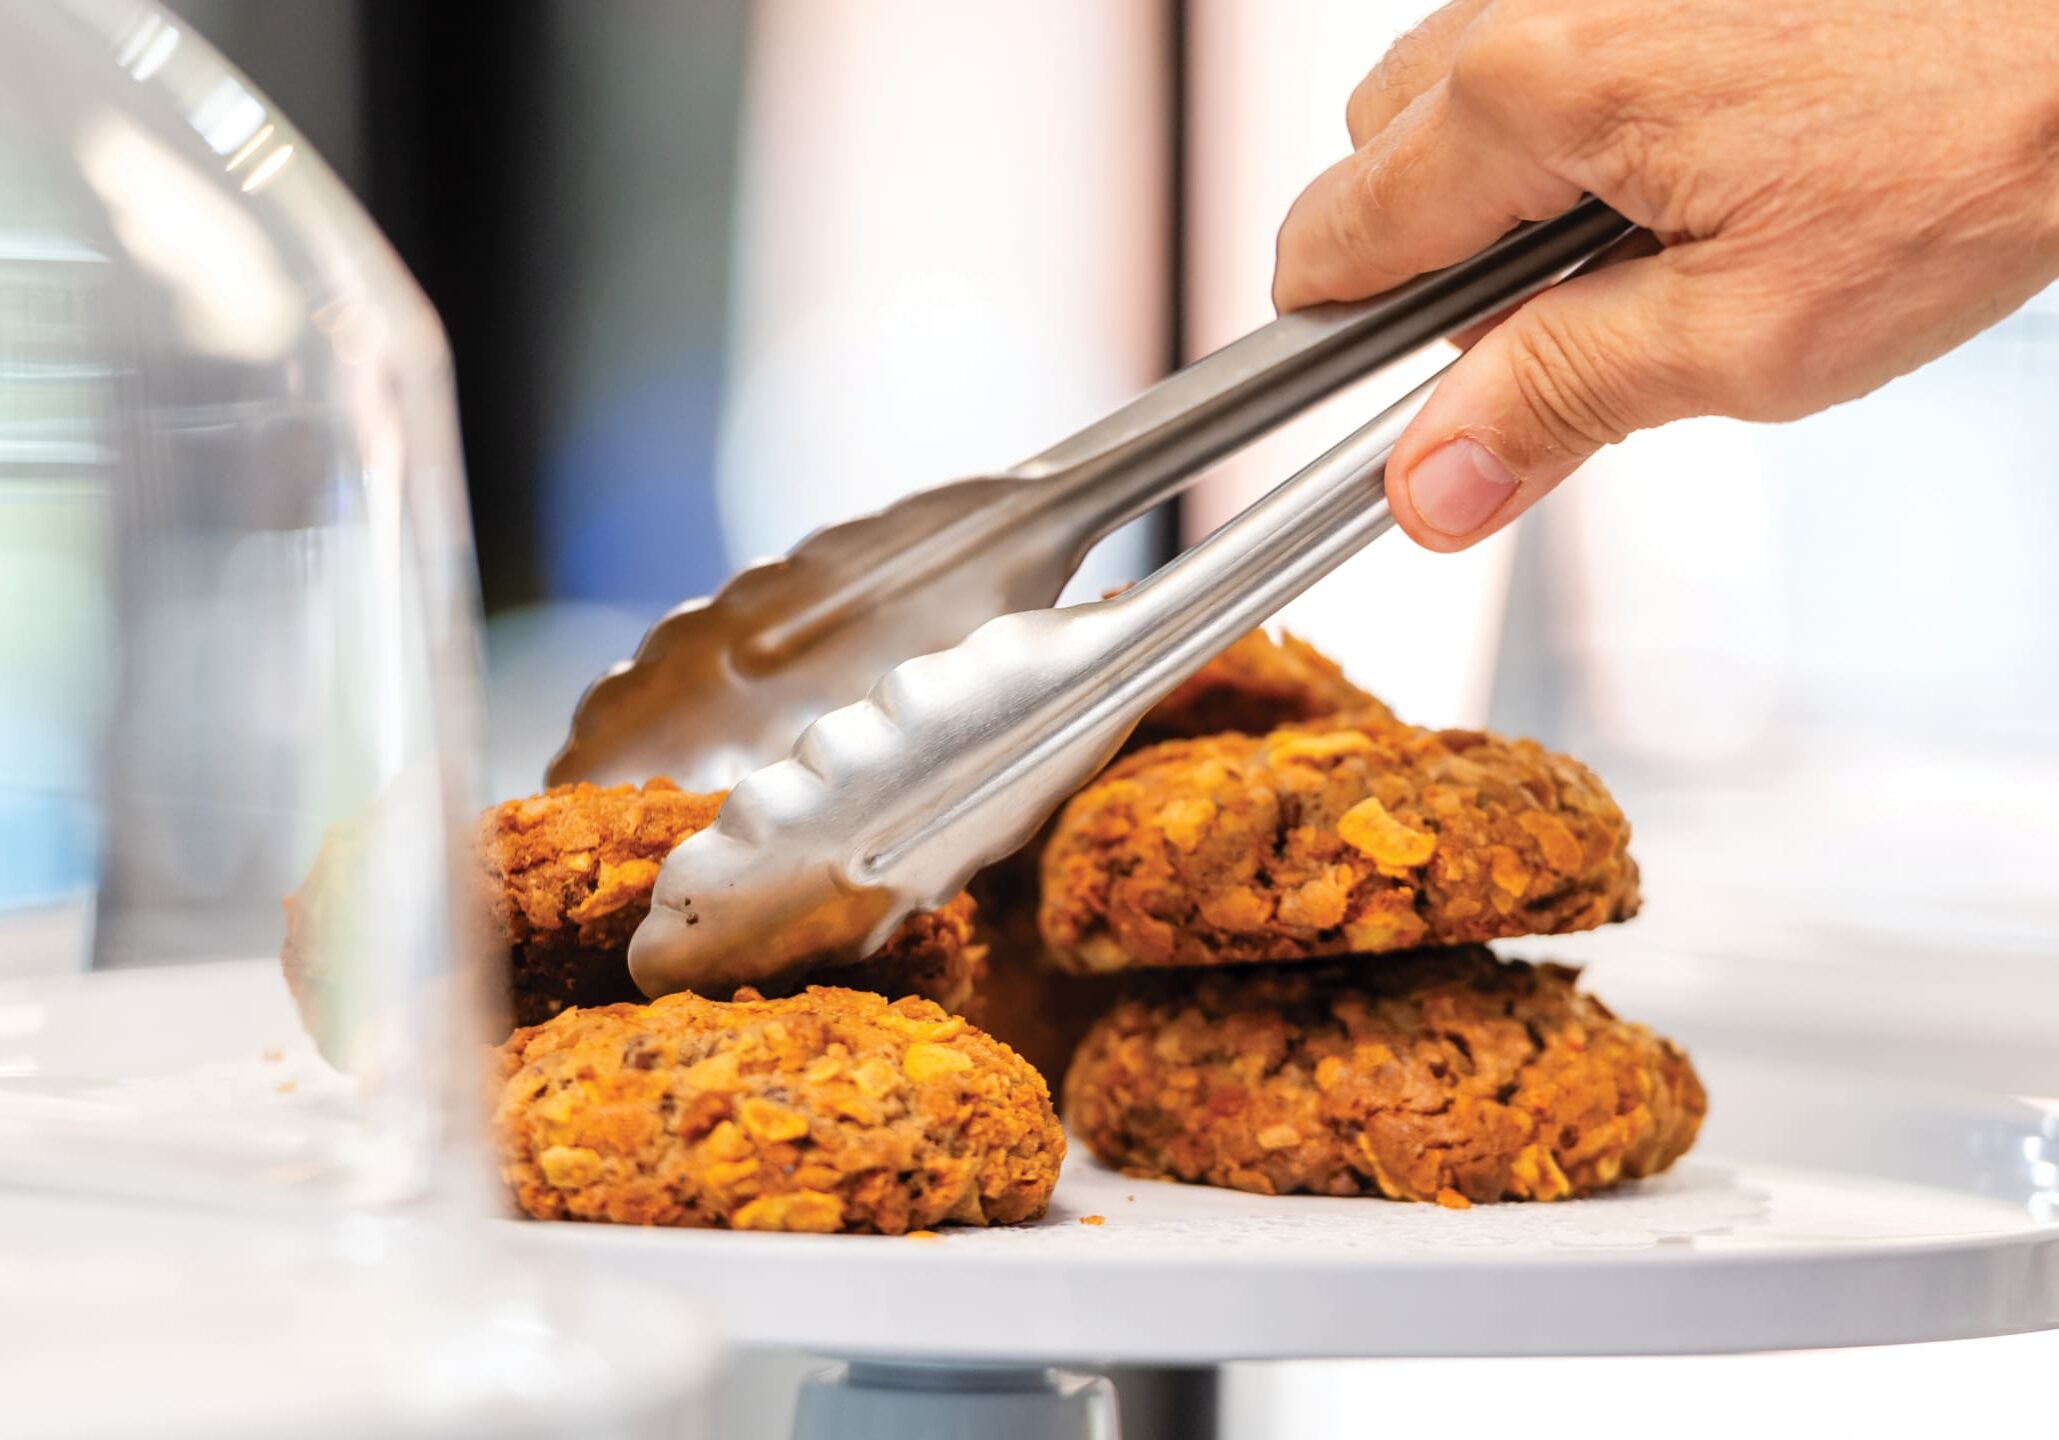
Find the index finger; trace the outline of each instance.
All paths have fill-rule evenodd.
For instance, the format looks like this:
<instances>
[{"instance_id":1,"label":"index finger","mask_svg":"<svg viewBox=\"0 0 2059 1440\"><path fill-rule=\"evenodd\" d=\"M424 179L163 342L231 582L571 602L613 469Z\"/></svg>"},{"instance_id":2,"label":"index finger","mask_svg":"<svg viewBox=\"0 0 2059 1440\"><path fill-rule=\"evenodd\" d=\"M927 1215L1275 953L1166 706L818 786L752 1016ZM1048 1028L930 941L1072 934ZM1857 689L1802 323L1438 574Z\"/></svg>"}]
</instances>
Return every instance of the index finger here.
<instances>
[{"instance_id":1,"label":"index finger","mask_svg":"<svg viewBox=\"0 0 2059 1440\"><path fill-rule=\"evenodd\" d=\"M1521 221L1558 215L1578 201L1582 189L1544 166L1479 109L1454 102L1449 82L1442 80L1421 95L1371 143L1324 172L1294 201L1277 237L1273 300L1282 312L1320 301L1359 299L1478 253Z\"/></svg>"}]
</instances>

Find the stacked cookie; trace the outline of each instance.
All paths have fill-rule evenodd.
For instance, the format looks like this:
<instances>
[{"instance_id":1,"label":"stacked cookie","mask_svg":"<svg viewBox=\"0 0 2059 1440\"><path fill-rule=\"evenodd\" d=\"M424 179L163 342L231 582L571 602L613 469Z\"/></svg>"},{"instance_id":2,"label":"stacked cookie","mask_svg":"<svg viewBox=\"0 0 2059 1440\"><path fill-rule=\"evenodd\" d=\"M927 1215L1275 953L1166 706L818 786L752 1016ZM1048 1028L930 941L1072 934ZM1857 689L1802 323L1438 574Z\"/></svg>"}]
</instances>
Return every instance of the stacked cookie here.
<instances>
[{"instance_id":1,"label":"stacked cookie","mask_svg":"<svg viewBox=\"0 0 2059 1440\"><path fill-rule=\"evenodd\" d=\"M901 1231L945 1223L1016 1223L1044 1213L1066 1148L1044 1076L1063 1077L1071 1130L1102 1160L1127 1171L1269 1193L1377 1194L1450 1203L1577 1195L1665 1168L1691 1144L1705 1103L1681 1051L1577 991L1572 970L1497 959L1482 942L1591 928L1635 914L1638 882L1623 814L1591 772L1530 742L1406 726L1305 643L1254 632L1147 715L1125 755L1078 795L1031 845L935 913L913 916L877 955L784 994L678 995L643 1004L625 962L665 855L715 818L722 801L657 779L639 786L568 785L492 807L478 823L477 898L500 943L505 1004L494 1132L511 1196L536 1217L762 1229ZM318 1041L348 1009L347 957L361 940L363 854L376 845L376 817L334 835L287 912L284 971Z\"/></svg>"},{"instance_id":2,"label":"stacked cookie","mask_svg":"<svg viewBox=\"0 0 2059 1440\"><path fill-rule=\"evenodd\" d=\"M645 1004L627 969L628 940L649 909L660 864L675 845L713 821L723 796L688 793L660 778L639 786L566 785L488 809L477 828L476 900L498 943L499 1044L492 1134L512 1201L535 1218L764 1230L904 1233L942 1224L1018 1224L1045 1212L1066 1148L1045 1081L1027 1062L953 1012L973 1005L985 968L967 895L908 920L878 954L769 994L748 987L718 996L680 994ZM332 834L307 881L288 902L283 967L311 1034L343 1065L364 861L379 841L376 818Z\"/></svg>"},{"instance_id":3,"label":"stacked cookie","mask_svg":"<svg viewBox=\"0 0 2059 1440\"><path fill-rule=\"evenodd\" d=\"M1160 717L1159 740L1121 758L1067 806L1041 843L1036 929L1045 966L1130 992L1095 1020L1068 1060L1063 1102L1075 1138L1124 1171L1275 1193L1376 1194L1452 1203L1578 1195L1666 1168L1692 1144L1706 1099L1681 1050L1578 992L1572 970L1497 959L1483 942L1583 930L1632 917L1640 901L1627 821L1598 779L1580 763L1528 741L1405 726L1309 651L1251 638L1239 665L1211 667L1195 683L1213 699ZM1003 915L996 983L1023 965ZM1182 727L1194 716L1237 716L1238 728L1204 736ZM1060 1013L1078 1000L1077 982L1046 981Z\"/></svg>"}]
</instances>

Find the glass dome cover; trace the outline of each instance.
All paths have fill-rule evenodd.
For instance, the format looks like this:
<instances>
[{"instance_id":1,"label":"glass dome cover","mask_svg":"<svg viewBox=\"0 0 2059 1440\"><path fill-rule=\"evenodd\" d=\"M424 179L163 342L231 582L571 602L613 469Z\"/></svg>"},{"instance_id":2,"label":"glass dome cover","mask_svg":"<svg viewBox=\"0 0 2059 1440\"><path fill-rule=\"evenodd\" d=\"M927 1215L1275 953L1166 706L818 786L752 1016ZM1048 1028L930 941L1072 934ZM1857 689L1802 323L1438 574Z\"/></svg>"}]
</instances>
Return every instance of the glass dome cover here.
<instances>
[{"instance_id":1,"label":"glass dome cover","mask_svg":"<svg viewBox=\"0 0 2059 1440\"><path fill-rule=\"evenodd\" d=\"M469 935L451 899L475 802L476 602L448 349L433 311L386 241L293 126L172 14L138 0L3 0L0 55L0 1117L29 1142L0 1147L0 1175L62 1176L100 1189L331 1190L384 1200L428 1188L468 1029ZM293 908L300 996L341 1076L322 1103L278 1104L282 1080L244 1097L218 1083L178 1098L148 1084L201 1062L205 996L203 967L277 962L293 894L328 845L321 886ZM120 972L122 1004L146 1018L61 1034L37 997Z\"/></svg>"}]
</instances>

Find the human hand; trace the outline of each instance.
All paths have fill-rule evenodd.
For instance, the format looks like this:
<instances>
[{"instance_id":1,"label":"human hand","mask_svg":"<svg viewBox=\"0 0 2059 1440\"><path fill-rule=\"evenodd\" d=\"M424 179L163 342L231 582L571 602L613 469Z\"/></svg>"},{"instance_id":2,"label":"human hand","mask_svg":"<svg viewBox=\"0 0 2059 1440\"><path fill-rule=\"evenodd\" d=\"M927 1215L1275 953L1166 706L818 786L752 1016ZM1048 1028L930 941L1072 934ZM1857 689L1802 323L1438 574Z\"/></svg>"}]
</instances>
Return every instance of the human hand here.
<instances>
[{"instance_id":1,"label":"human hand","mask_svg":"<svg viewBox=\"0 0 2059 1440\"><path fill-rule=\"evenodd\" d=\"M1635 430L1698 414L1789 420L1863 394L1964 342L2059 277L2059 7L2050 0L1821 0L1799 7L1756 0L1455 0L1397 43L1353 93L1346 115L1354 153L1325 172L1295 202L1280 233L1273 299L1280 309L1369 295L1476 253L1520 221L1558 214L1591 192L1657 236L1664 246L1542 293L1488 331L1450 371L1397 445L1388 468L1388 498L1403 529L1432 550L1460 550L1514 519L1595 451Z\"/></svg>"}]
</instances>

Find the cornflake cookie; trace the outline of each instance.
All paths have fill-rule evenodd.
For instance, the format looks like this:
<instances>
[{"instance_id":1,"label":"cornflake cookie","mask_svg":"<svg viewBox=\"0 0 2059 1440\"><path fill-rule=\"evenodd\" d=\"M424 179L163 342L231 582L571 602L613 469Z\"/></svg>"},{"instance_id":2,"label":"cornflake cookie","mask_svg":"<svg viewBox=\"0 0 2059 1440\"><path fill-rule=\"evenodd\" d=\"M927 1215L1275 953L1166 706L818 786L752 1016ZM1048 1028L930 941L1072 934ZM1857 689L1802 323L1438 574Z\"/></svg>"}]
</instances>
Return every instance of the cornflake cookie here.
<instances>
[{"instance_id":1,"label":"cornflake cookie","mask_svg":"<svg viewBox=\"0 0 2059 1440\"><path fill-rule=\"evenodd\" d=\"M1390 723L1383 714L1342 717L1258 736L1224 735L1158 745L1121 760L1069 803L1043 853L1040 929L1053 963L1079 972L1281 961L1582 930L1631 917L1638 907L1637 870L1626 849L1631 827L1600 781L1580 763L1530 742L1459 730L1431 731Z\"/></svg>"},{"instance_id":2,"label":"cornflake cookie","mask_svg":"<svg viewBox=\"0 0 2059 1440\"><path fill-rule=\"evenodd\" d=\"M1005 1046L929 1001L815 986L796 996L765 1000L746 990L728 1004L681 993L652 1003L568 1011L544 1025L519 1031L498 1049L502 1081L493 1123L503 1174L520 1208L536 1218L739 1229L900 1234L945 1223L1002 1224L1032 1220L1045 1213L1066 1146L1042 1078Z\"/></svg>"},{"instance_id":3,"label":"cornflake cookie","mask_svg":"<svg viewBox=\"0 0 2059 1440\"><path fill-rule=\"evenodd\" d=\"M474 902L491 918L491 938L506 955L501 1034L517 1025L541 1023L567 1007L643 1002L626 965L629 940L648 911L657 873L672 847L712 822L724 796L683 792L667 779L640 786L567 785L493 807L480 818ZM379 842L377 813L362 824L333 826L303 886L287 900L282 967L309 1031L341 1063L348 974L336 958L374 941L366 923L368 850ZM985 969L985 946L974 942L974 902L963 893L938 910L911 917L880 951L862 962L826 972L846 987L924 996L956 1011L970 1004Z\"/></svg>"},{"instance_id":4,"label":"cornflake cookie","mask_svg":"<svg viewBox=\"0 0 2059 1440\"><path fill-rule=\"evenodd\" d=\"M1131 1174L1214 1184L1264 1194L1379 1195L1458 1206L1508 1199L1557 1200L1663 1171L1691 1147L1706 1109L1705 1092L1684 1052L1644 1027L1617 1020L1600 1002L1575 990L1576 970L1498 961L1481 946L1370 961L1210 974L1181 997L1123 1002L1088 1033L1068 1075L1066 1111L1072 1134L1105 1163Z\"/></svg>"},{"instance_id":5,"label":"cornflake cookie","mask_svg":"<svg viewBox=\"0 0 2059 1440\"><path fill-rule=\"evenodd\" d=\"M1028 1059L1057 1087L1081 1035L1122 993L1120 977L1060 973L1045 963L1037 919L1038 866L1049 827L1029 846L978 874L968 889L978 902L981 936L988 944L988 965L972 1016ZM1163 741L1233 730L1259 733L1349 710L1366 717L1394 718L1381 703L1349 681L1335 662L1290 632L1275 637L1260 629L1247 633L1147 713L1124 747L1126 752Z\"/></svg>"},{"instance_id":6,"label":"cornflake cookie","mask_svg":"<svg viewBox=\"0 0 2059 1440\"><path fill-rule=\"evenodd\" d=\"M643 1001L626 968L629 940L649 910L654 883L665 857L682 840L713 822L724 796L686 793L667 779L638 786L567 785L497 806L481 818L481 846L497 930L512 955L511 989L516 1024L538 1024L566 1007ZM937 911L911 917L881 951L859 964L825 973L840 985L895 995L919 994L955 1011L968 1004L983 970L984 948L973 943L973 901L963 893Z\"/></svg>"}]
</instances>

